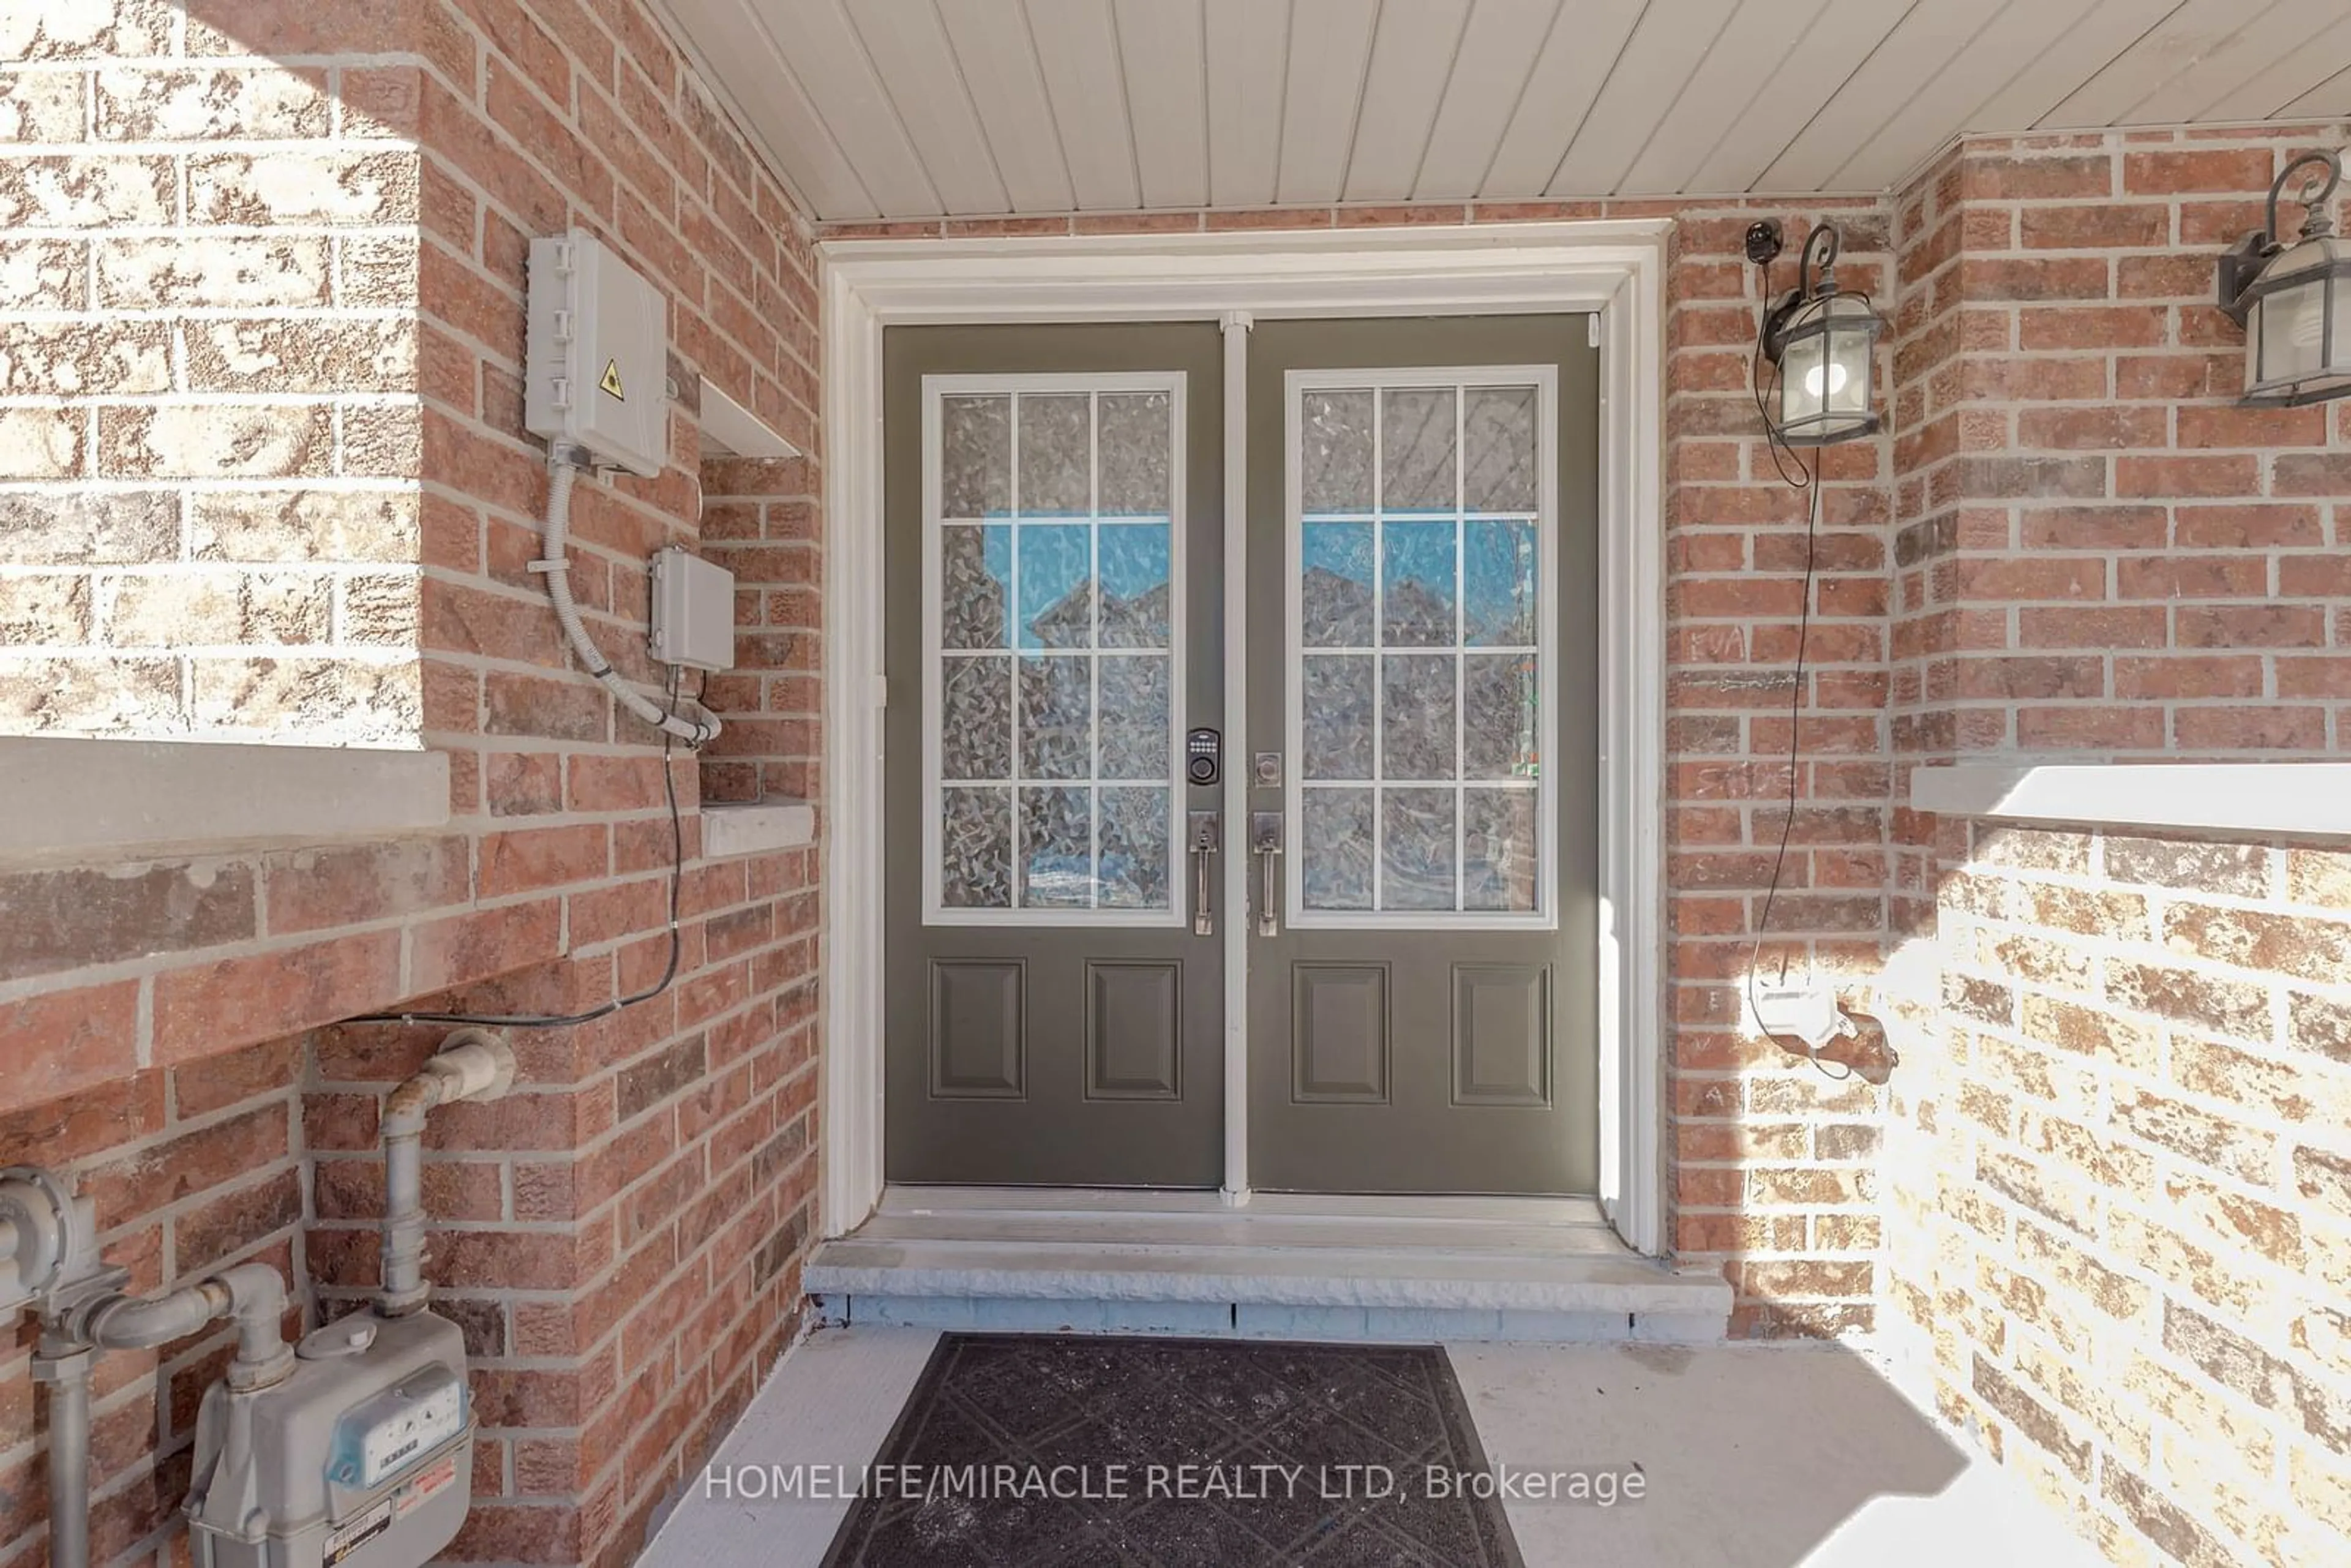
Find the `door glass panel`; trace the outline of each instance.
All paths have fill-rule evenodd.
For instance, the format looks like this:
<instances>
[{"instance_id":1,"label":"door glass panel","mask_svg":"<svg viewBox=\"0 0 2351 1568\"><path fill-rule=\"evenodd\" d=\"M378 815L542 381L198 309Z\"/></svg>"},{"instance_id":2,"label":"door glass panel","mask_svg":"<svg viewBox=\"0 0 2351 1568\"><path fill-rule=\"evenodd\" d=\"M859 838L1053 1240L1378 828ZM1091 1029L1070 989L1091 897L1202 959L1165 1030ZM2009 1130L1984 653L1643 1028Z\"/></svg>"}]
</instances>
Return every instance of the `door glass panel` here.
<instances>
[{"instance_id":1,"label":"door glass panel","mask_svg":"<svg viewBox=\"0 0 2351 1568\"><path fill-rule=\"evenodd\" d=\"M1173 459L1184 445L1176 377L958 377L926 400L926 423L938 457L925 504L933 648L925 709L933 735L927 782L935 832L929 873L931 919L963 924L992 919L1177 923L1175 754L1182 710L1180 479Z\"/></svg>"},{"instance_id":2,"label":"door glass panel","mask_svg":"<svg viewBox=\"0 0 2351 1568\"><path fill-rule=\"evenodd\" d=\"M1386 522L1380 528L1383 641L1390 647L1451 647L1457 641L1456 575L1458 561L1457 526L1449 520L1441 523Z\"/></svg>"},{"instance_id":3,"label":"door glass panel","mask_svg":"<svg viewBox=\"0 0 2351 1568\"><path fill-rule=\"evenodd\" d=\"M1538 399L1535 388L1474 388L1467 395L1464 418L1465 456L1464 505L1469 511L1534 512L1538 507L1536 422Z\"/></svg>"},{"instance_id":4,"label":"door glass panel","mask_svg":"<svg viewBox=\"0 0 2351 1568\"><path fill-rule=\"evenodd\" d=\"M1300 470L1302 510L1307 514L1368 514L1374 508L1374 402L1371 391L1308 391L1302 396Z\"/></svg>"},{"instance_id":5,"label":"door glass panel","mask_svg":"<svg viewBox=\"0 0 2351 1568\"><path fill-rule=\"evenodd\" d=\"M1369 654L1310 654L1303 659L1301 767L1307 779L1367 781L1375 778L1374 656Z\"/></svg>"},{"instance_id":6,"label":"door glass panel","mask_svg":"<svg viewBox=\"0 0 2351 1568\"><path fill-rule=\"evenodd\" d=\"M1139 521L1100 528L1101 645L1109 648L1165 648L1169 645L1172 570L1169 523Z\"/></svg>"},{"instance_id":7,"label":"door glass panel","mask_svg":"<svg viewBox=\"0 0 2351 1568\"><path fill-rule=\"evenodd\" d=\"M1369 647L1374 643L1374 610L1377 595L1374 585L1375 530L1372 523L1310 522L1301 526L1301 640L1311 647Z\"/></svg>"},{"instance_id":8,"label":"door glass panel","mask_svg":"<svg viewBox=\"0 0 2351 1568\"><path fill-rule=\"evenodd\" d=\"M1008 395L953 396L941 399L942 453L941 516L953 518L972 519L1004 516L1009 509L1011 401Z\"/></svg>"},{"instance_id":9,"label":"door glass panel","mask_svg":"<svg viewBox=\"0 0 2351 1568\"><path fill-rule=\"evenodd\" d=\"M1169 512L1171 435L1168 394L1157 392L1130 394L1104 393L1100 398L1102 486L1102 514L1165 516Z\"/></svg>"},{"instance_id":10,"label":"door glass panel","mask_svg":"<svg viewBox=\"0 0 2351 1568\"><path fill-rule=\"evenodd\" d=\"M1371 911L1374 907L1374 789L1322 789L1307 791L1303 800L1300 863L1305 904L1312 909Z\"/></svg>"},{"instance_id":11,"label":"door glass panel","mask_svg":"<svg viewBox=\"0 0 2351 1568\"><path fill-rule=\"evenodd\" d=\"M1459 439L1456 391L1408 389L1387 391L1382 396L1382 427L1378 434L1383 455L1381 507L1388 515L1425 510L1452 515L1458 503L1455 463Z\"/></svg>"},{"instance_id":12,"label":"door glass panel","mask_svg":"<svg viewBox=\"0 0 2351 1568\"><path fill-rule=\"evenodd\" d=\"M1011 528L1002 524L946 528L943 539L942 646L954 649L1003 649L1006 645L1008 620L1007 588L1010 579Z\"/></svg>"},{"instance_id":13,"label":"door glass panel","mask_svg":"<svg viewBox=\"0 0 2351 1568\"><path fill-rule=\"evenodd\" d=\"M1476 923L1549 923L1544 876L1551 793L1541 766L1551 719L1543 688L1552 652L1546 422L1552 392L1546 371L1464 371L1453 385L1433 384L1425 371L1331 373L1338 387L1294 377L1297 487L1290 619L1292 800L1298 825L1291 917L1308 924L1426 925L1445 913Z\"/></svg>"}]
</instances>

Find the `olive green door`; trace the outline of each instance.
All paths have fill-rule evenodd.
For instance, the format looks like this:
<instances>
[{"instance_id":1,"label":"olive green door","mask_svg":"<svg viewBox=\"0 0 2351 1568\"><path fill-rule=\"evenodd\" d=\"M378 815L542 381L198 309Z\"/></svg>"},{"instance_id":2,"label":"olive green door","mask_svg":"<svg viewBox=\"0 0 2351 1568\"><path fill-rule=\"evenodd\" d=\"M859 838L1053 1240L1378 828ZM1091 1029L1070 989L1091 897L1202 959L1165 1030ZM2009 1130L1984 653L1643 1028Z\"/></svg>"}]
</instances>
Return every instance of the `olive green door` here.
<instances>
[{"instance_id":1,"label":"olive green door","mask_svg":"<svg viewBox=\"0 0 2351 1568\"><path fill-rule=\"evenodd\" d=\"M1259 322L1249 341L1248 532L1249 816L1230 836L1251 859L1249 1148L1252 1187L1343 1192L1572 1194L1596 1190L1597 359L1583 315L1521 318Z\"/></svg>"},{"instance_id":2,"label":"olive green door","mask_svg":"<svg viewBox=\"0 0 2351 1568\"><path fill-rule=\"evenodd\" d=\"M1200 893L1196 815L1220 805L1222 786L1186 782L1186 732L1221 727L1222 349L1217 327L1202 324L890 328L884 342L886 794L885 1176L897 1182L1215 1187L1223 1177L1223 930Z\"/></svg>"}]
</instances>

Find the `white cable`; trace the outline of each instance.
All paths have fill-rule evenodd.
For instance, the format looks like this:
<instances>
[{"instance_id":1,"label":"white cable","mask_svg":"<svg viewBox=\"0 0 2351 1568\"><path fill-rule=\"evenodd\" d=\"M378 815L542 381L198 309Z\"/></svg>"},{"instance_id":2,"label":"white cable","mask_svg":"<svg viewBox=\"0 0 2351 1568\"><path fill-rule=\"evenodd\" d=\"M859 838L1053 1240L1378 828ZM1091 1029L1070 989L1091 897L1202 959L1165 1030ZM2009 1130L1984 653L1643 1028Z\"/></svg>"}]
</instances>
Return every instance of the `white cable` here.
<instances>
[{"instance_id":1,"label":"white cable","mask_svg":"<svg viewBox=\"0 0 2351 1568\"><path fill-rule=\"evenodd\" d=\"M549 497L544 529L543 559L529 563L529 570L545 577L555 614L582 667L610 691L621 705L645 723L698 747L716 737L723 728L717 717L700 704L682 697L667 711L628 685L603 656L582 621L569 586L567 542L571 493L580 470L567 449L552 456Z\"/></svg>"}]
</instances>

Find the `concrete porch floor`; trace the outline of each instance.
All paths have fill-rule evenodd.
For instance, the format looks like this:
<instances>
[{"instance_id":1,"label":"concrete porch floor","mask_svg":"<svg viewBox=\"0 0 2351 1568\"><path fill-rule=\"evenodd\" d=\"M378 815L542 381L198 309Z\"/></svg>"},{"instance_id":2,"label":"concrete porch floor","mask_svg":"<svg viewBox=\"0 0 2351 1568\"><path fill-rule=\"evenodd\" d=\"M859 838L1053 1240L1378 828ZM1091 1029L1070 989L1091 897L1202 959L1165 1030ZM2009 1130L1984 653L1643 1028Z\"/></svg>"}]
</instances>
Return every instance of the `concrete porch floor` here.
<instances>
[{"instance_id":1,"label":"concrete porch floor","mask_svg":"<svg viewBox=\"0 0 2351 1568\"><path fill-rule=\"evenodd\" d=\"M1641 1469L1647 1496L1608 1508L1557 1502L1511 1502L1508 1514L1528 1568L1870 1568L1897 1561L1908 1568L2015 1563L2042 1568L2094 1568L2104 1561L2010 1475L1960 1447L1910 1403L1864 1354L1817 1345L1569 1345L1475 1343L1447 1346L1492 1465L1541 1469ZM758 1395L713 1467L860 1467L874 1458L938 1337L929 1329L824 1329L793 1350ZM753 1501L711 1495L698 1479L641 1559L646 1568L814 1568L848 1509L847 1501Z\"/></svg>"}]
</instances>

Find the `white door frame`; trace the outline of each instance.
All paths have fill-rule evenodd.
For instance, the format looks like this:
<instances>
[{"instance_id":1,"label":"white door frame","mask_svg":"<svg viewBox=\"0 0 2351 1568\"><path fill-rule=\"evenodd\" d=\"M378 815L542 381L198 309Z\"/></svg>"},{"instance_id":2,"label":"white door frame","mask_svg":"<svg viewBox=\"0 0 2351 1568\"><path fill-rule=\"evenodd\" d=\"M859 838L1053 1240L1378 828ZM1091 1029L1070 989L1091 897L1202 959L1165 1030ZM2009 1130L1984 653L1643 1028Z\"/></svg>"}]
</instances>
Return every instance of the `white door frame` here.
<instances>
[{"instance_id":1,"label":"white door frame","mask_svg":"<svg viewBox=\"0 0 2351 1568\"><path fill-rule=\"evenodd\" d=\"M883 1189L883 330L887 325L1204 319L1225 325L1227 560L1243 560L1241 375L1251 319L1595 311L1602 351L1600 711L1599 1129L1601 1206L1627 1244L1643 1254L1663 1254L1664 711L1663 444L1666 220L1203 235L829 242L822 245L825 589L825 894L820 1235L844 1235L871 1214ZM1247 1202L1246 985L1226 987L1226 1199ZM1245 817L1249 741L1240 704L1226 713L1228 841ZM1237 612L1243 574L1227 572L1226 654L1229 685L1246 666L1246 618ZM1247 906L1248 855L1226 853L1221 907L1236 915ZM1246 976L1246 920L1226 920L1228 975Z\"/></svg>"}]
</instances>

